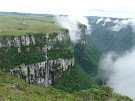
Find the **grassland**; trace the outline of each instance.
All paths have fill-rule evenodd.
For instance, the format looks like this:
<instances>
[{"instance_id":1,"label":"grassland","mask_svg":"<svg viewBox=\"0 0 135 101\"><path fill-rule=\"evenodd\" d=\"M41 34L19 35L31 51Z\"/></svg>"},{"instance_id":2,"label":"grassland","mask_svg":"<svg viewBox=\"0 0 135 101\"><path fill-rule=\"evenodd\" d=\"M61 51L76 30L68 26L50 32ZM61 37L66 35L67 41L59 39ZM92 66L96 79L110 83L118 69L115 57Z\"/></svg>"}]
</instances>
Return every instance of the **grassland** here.
<instances>
[{"instance_id":1,"label":"grassland","mask_svg":"<svg viewBox=\"0 0 135 101\"><path fill-rule=\"evenodd\" d=\"M5 73L0 70L0 101L134 101L128 97L119 95L119 94L112 93L113 89L107 86L97 87L99 86L93 86L93 88L86 90L79 91L72 94L67 93L61 90L56 89L50 86L51 87L44 88L39 86L33 85L31 85L27 83L22 80L18 79L15 77L11 75Z\"/></svg>"},{"instance_id":2,"label":"grassland","mask_svg":"<svg viewBox=\"0 0 135 101\"><path fill-rule=\"evenodd\" d=\"M56 19L47 17L31 16L24 16L16 15L4 14L0 14L0 36L3 35L16 35L14 36L26 35L28 33L42 33L40 32L44 33L48 33L59 32L63 29L61 28L59 28L61 27L55 24L55 20Z\"/></svg>"}]
</instances>

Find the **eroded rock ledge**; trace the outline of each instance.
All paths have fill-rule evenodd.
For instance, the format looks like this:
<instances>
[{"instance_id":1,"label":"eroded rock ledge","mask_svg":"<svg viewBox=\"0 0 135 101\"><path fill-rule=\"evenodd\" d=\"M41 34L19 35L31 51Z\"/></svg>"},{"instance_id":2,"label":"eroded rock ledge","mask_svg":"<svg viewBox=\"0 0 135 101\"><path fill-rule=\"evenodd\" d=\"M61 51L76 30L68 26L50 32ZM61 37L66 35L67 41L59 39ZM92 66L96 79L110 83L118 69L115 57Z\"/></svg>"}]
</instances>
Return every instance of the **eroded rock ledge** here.
<instances>
[{"instance_id":1,"label":"eroded rock ledge","mask_svg":"<svg viewBox=\"0 0 135 101\"><path fill-rule=\"evenodd\" d=\"M30 83L31 84L37 84L43 86L47 86L53 84L55 80L61 77L63 73L63 71L67 70L68 68L68 66L73 66L74 64L74 58L72 59L64 59L60 58L55 60L51 60L35 63L36 64L27 65L23 64L18 66L13 69L10 69L10 74L12 74L16 76L18 76L18 78L23 79L25 79L25 81ZM47 69L48 67L48 71Z\"/></svg>"}]
</instances>

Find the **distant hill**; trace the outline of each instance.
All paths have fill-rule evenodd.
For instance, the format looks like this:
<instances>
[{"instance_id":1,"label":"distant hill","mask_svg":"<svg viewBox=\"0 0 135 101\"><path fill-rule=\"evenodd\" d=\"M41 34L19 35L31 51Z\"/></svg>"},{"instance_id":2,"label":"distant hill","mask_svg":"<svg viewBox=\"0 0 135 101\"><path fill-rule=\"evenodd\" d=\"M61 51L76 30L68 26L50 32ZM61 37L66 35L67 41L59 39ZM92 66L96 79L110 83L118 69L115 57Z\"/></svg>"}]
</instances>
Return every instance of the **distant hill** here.
<instances>
[{"instance_id":1,"label":"distant hill","mask_svg":"<svg viewBox=\"0 0 135 101\"><path fill-rule=\"evenodd\" d=\"M29 16L35 16L48 17L54 17L56 15L50 14L40 14L28 13L16 12L0 12L0 14L9 14L16 15Z\"/></svg>"},{"instance_id":2,"label":"distant hill","mask_svg":"<svg viewBox=\"0 0 135 101\"><path fill-rule=\"evenodd\" d=\"M94 40L95 44L96 42L99 48L100 46L100 48L103 52L114 51L120 52L125 51L129 49L133 46L135 45L135 32L133 32L131 27L132 26L128 25L124 28L122 28L118 31L114 31L110 30L111 28L117 24L118 23L114 23L114 21L120 21L124 20L126 21L127 19L112 18L108 18L109 19L107 22L107 18L96 17L88 17L89 23L90 25L91 23L91 29L92 33L90 37ZM103 20L98 22L99 19L103 19ZM122 26L122 24L120 23L121 25L119 26ZM110 20L112 21L109 21Z\"/></svg>"}]
</instances>

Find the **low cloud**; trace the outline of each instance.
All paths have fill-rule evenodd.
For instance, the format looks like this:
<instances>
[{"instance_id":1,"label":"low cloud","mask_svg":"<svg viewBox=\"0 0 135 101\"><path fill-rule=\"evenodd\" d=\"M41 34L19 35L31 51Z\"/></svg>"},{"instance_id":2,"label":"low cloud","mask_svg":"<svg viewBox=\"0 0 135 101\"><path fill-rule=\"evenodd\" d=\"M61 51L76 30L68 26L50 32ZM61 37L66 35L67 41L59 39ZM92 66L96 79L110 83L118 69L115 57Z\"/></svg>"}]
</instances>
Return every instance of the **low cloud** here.
<instances>
[{"instance_id":1,"label":"low cloud","mask_svg":"<svg viewBox=\"0 0 135 101\"><path fill-rule=\"evenodd\" d=\"M132 28L132 32L135 32L135 19L125 19L121 20L117 19L118 20L113 20L109 18L103 19L104 18L99 18L96 22L96 24L98 24L102 21L105 22L101 25L104 26L105 26L107 22L111 22L115 24L116 25L111 26L109 30L117 32L119 32L121 29L126 28L129 26Z\"/></svg>"},{"instance_id":2,"label":"low cloud","mask_svg":"<svg viewBox=\"0 0 135 101\"><path fill-rule=\"evenodd\" d=\"M98 24L102 21L105 21L103 20L105 19L101 18L97 20L96 24Z\"/></svg>"},{"instance_id":3,"label":"low cloud","mask_svg":"<svg viewBox=\"0 0 135 101\"><path fill-rule=\"evenodd\" d=\"M104 27L107 22L111 22L113 21L109 19L111 18L106 18L104 21L104 23L103 25Z\"/></svg>"},{"instance_id":4,"label":"low cloud","mask_svg":"<svg viewBox=\"0 0 135 101\"><path fill-rule=\"evenodd\" d=\"M90 34L91 33L90 30L91 28L89 24L88 25L88 21L87 18L86 18L82 16L57 16L56 19L57 22L61 27L66 28L69 30L69 33L71 41L75 43L80 40L81 35L80 37L81 30L79 28L78 23L85 24L87 27L87 33L85 34Z\"/></svg>"},{"instance_id":5,"label":"low cloud","mask_svg":"<svg viewBox=\"0 0 135 101\"><path fill-rule=\"evenodd\" d=\"M102 26L105 26L107 22L111 22L113 21L109 18L103 19L104 18L99 18L96 22L96 24L98 24L103 21L104 23L103 22Z\"/></svg>"},{"instance_id":6,"label":"low cloud","mask_svg":"<svg viewBox=\"0 0 135 101\"><path fill-rule=\"evenodd\" d=\"M102 82L106 81L107 84L113 88L114 88L114 91L123 95L129 96L130 97L134 99L135 101L135 86L134 88L135 82L135 77L134 79L135 75L135 49L134 47L131 51L127 51L124 55L121 55L121 56L113 52L108 53L105 55L103 57L100 62L100 67L99 74L100 78L104 81Z\"/></svg>"},{"instance_id":7,"label":"low cloud","mask_svg":"<svg viewBox=\"0 0 135 101\"><path fill-rule=\"evenodd\" d=\"M135 19L128 19L126 20L122 20L117 22L116 25L111 27L111 30L114 31L118 32L119 31L123 28L127 28L125 27L130 26L132 28L132 32L135 32Z\"/></svg>"}]
</instances>

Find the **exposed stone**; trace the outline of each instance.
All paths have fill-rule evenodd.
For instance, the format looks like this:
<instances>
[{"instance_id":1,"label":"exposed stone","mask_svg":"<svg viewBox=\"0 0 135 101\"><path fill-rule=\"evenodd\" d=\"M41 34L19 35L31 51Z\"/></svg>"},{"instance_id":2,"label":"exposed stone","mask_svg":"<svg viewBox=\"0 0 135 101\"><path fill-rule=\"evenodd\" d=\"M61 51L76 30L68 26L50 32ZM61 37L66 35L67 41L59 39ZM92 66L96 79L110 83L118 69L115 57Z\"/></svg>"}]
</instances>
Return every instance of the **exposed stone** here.
<instances>
[{"instance_id":1,"label":"exposed stone","mask_svg":"<svg viewBox=\"0 0 135 101\"><path fill-rule=\"evenodd\" d=\"M10 48L12 45L12 40L10 38L6 38L7 42L7 44Z\"/></svg>"},{"instance_id":2,"label":"exposed stone","mask_svg":"<svg viewBox=\"0 0 135 101\"><path fill-rule=\"evenodd\" d=\"M15 84L15 83L11 85L12 89L15 89L22 90L22 88L19 84Z\"/></svg>"},{"instance_id":3,"label":"exposed stone","mask_svg":"<svg viewBox=\"0 0 135 101\"><path fill-rule=\"evenodd\" d=\"M18 53L22 52L21 51L21 48L19 46L18 48Z\"/></svg>"},{"instance_id":4,"label":"exposed stone","mask_svg":"<svg viewBox=\"0 0 135 101\"><path fill-rule=\"evenodd\" d=\"M21 41L22 45L25 45L25 36L21 36Z\"/></svg>"},{"instance_id":5,"label":"exposed stone","mask_svg":"<svg viewBox=\"0 0 135 101\"><path fill-rule=\"evenodd\" d=\"M10 69L10 73L16 76L21 79L25 79L25 81L31 84L37 84L42 86L46 86L51 85L55 82L55 80L59 78L63 75L63 71L67 70L69 66L73 66L74 64L74 58L72 59L65 59L59 58L55 60L52 60L44 61L28 65L22 64L12 69ZM17 47L18 51L18 53L23 52L25 48L26 48L25 52L30 52L31 50L30 45L35 45L34 46L35 50L33 51L45 51L50 50L54 48L57 49L61 48L60 47L56 45L54 47L55 42L58 41L62 41L68 38L70 38L68 33L58 33L55 38L51 39L49 39L49 34L46 34L39 38L42 41L48 40L47 43L52 43L51 45L47 45L47 44L44 46L37 46L36 39L36 37L34 35L30 36L27 35L14 37L13 39L7 38L7 43L3 43L3 41L0 41L0 48L3 47L5 47L7 44L9 47L13 46ZM84 44L87 42L83 41L82 40L82 44ZM22 46L27 46L27 47L23 48ZM23 51L20 50L22 49ZM32 47L33 50L33 46Z\"/></svg>"},{"instance_id":6,"label":"exposed stone","mask_svg":"<svg viewBox=\"0 0 135 101\"><path fill-rule=\"evenodd\" d=\"M49 69L49 76L47 77L49 81L49 85L53 84L54 80L61 77L63 73L63 71L65 71L68 67L69 66L73 66L74 64L74 58L69 60L67 59L63 59L59 58L61 59L52 60L48 60L48 62L46 61L41 62L29 65L21 64L23 65L18 66L13 69L10 69L10 73L14 75L18 76L18 78L23 78L24 79L31 84L37 84L43 86L47 86L45 85L46 81L45 76L47 72L46 71L45 65L48 65ZM52 79L52 74L55 77L53 78ZM58 72L59 73L54 73L54 72ZM22 77L27 77L25 78Z\"/></svg>"},{"instance_id":7,"label":"exposed stone","mask_svg":"<svg viewBox=\"0 0 135 101\"><path fill-rule=\"evenodd\" d=\"M32 34L31 39L33 44L35 45L36 44L35 39L35 38Z\"/></svg>"},{"instance_id":8,"label":"exposed stone","mask_svg":"<svg viewBox=\"0 0 135 101\"><path fill-rule=\"evenodd\" d=\"M21 41L22 45L27 46L30 44L30 39L28 35L26 36L21 36ZM33 41L31 42L34 42L34 38L32 39Z\"/></svg>"},{"instance_id":9,"label":"exposed stone","mask_svg":"<svg viewBox=\"0 0 135 101\"><path fill-rule=\"evenodd\" d=\"M30 43L30 39L29 36L26 36L26 45L27 47Z\"/></svg>"},{"instance_id":10,"label":"exposed stone","mask_svg":"<svg viewBox=\"0 0 135 101\"><path fill-rule=\"evenodd\" d=\"M46 38L48 39L49 38L49 34L46 34Z\"/></svg>"},{"instance_id":11,"label":"exposed stone","mask_svg":"<svg viewBox=\"0 0 135 101\"><path fill-rule=\"evenodd\" d=\"M15 48L16 47L20 47L20 41L19 37L14 37L14 42L13 40L14 43Z\"/></svg>"}]
</instances>

